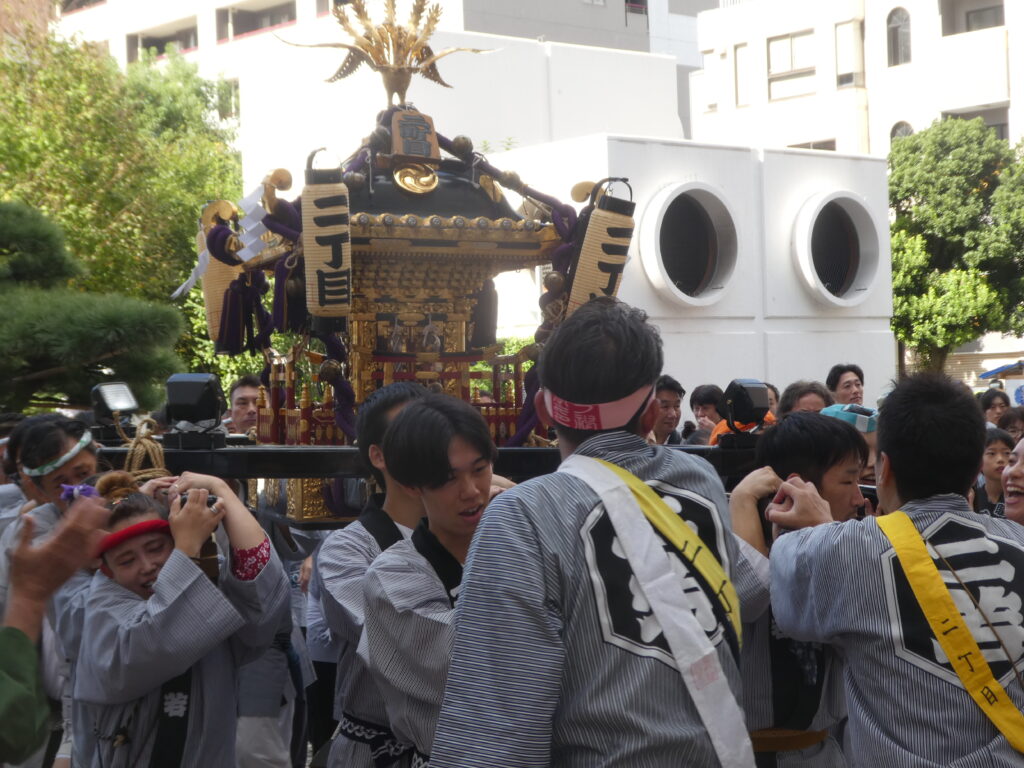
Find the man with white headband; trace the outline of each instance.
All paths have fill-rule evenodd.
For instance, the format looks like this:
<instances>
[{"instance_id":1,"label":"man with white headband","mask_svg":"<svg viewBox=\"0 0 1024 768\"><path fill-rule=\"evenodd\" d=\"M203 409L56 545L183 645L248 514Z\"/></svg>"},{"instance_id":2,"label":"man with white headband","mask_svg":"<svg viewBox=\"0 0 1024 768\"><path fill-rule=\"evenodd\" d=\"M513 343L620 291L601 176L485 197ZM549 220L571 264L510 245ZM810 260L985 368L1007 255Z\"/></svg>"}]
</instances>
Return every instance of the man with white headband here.
<instances>
[{"instance_id":1,"label":"man with white headband","mask_svg":"<svg viewBox=\"0 0 1024 768\"><path fill-rule=\"evenodd\" d=\"M558 472L530 480L495 498L478 528L469 553L456 612L456 638L445 697L435 735L431 764L447 766L571 766L640 768L671 765L754 766L754 760L739 701L739 615L755 617L767 608L766 561L733 538L723 486L707 461L644 441L659 413L653 390L663 362L660 337L644 313L614 300L596 298L567 319L542 351L537 407L542 419L556 427L564 462Z\"/></svg>"}]
</instances>

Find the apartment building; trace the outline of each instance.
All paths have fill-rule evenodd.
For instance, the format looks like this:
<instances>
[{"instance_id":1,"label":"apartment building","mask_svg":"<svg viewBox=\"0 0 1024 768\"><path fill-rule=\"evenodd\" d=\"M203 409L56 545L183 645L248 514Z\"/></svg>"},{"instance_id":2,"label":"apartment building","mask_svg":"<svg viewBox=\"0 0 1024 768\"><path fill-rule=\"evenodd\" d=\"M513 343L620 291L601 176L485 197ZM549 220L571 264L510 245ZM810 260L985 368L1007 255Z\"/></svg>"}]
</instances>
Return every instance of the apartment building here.
<instances>
[{"instance_id":1,"label":"apartment building","mask_svg":"<svg viewBox=\"0 0 1024 768\"><path fill-rule=\"evenodd\" d=\"M981 118L1002 137L1015 144L1024 137L1024 56L1024 2L1010 0L722 0L719 8L698 15L698 38L704 61L702 70L691 75L692 136L698 140L777 147L795 147L887 156L892 138L916 132L945 117ZM974 384L985 385L979 374L1024 357L1024 340L990 334L957 350L947 361L947 372Z\"/></svg>"},{"instance_id":2,"label":"apartment building","mask_svg":"<svg viewBox=\"0 0 1024 768\"><path fill-rule=\"evenodd\" d=\"M1024 79L1011 77L1012 72L1024 72L1024 3L993 0L722 0L719 8L699 14L698 37L704 68L691 76L692 128L695 139L887 155L892 137L918 130L945 116L979 117L1013 142L1024 136Z\"/></svg>"}]
</instances>

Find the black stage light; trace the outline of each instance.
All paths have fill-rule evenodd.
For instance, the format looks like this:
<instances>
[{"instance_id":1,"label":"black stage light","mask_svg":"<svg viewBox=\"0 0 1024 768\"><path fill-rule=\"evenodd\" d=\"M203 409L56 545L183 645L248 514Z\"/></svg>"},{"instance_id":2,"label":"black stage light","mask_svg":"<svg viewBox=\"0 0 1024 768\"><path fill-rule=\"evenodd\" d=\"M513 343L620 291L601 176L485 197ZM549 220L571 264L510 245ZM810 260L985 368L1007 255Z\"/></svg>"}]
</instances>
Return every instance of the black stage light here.
<instances>
[{"instance_id":1,"label":"black stage light","mask_svg":"<svg viewBox=\"0 0 1024 768\"><path fill-rule=\"evenodd\" d=\"M135 429L129 417L139 409L138 403L127 384L123 382L107 382L94 385L90 396L94 420L90 428L96 440L105 446L119 446L134 437Z\"/></svg>"},{"instance_id":2,"label":"black stage light","mask_svg":"<svg viewBox=\"0 0 1024 768\"><path fill-rule=\"evenodd\" d=\"M95 385L91 391L91 399L93 410L97 423L107 425L112 424L115 418L113 413L118 413L122 416L127 416L137 411L139 407L135 397L126 383L122 382L106 382Z\"/></svg>"},{"instance_id":3,"label":"black stage light","mask_svg":"<svg viewBox=\"0 0 1024 768\"><path fill-rule=\"evenodd\" d=\"M167 403L166 408L167 419L170 429L163 437L164 446L170 448L214 448L223 447L225 443L224 429L219 429L226 402L217 375L205 373L181 373L171 375L166 382ZM192 429L178 429L181 422L196 426Z\"/></svg>"},{"instance_id":4,"label":"black stage light","mask_svg":"<svg viewBox=\"0 0 1024 768\"><path fill-rule=\"evenodd\" d=\"M753 446L763 425L764 419L770 408L767 387L763 382L753 379L734 379L727 387L720 400L717 407L719 415L726 420L730 433L723 434L719 439L719 444L724 448L748 448ZM743 432L737 424L756 424L753 428Z\"/></svg>"}]
</instances>

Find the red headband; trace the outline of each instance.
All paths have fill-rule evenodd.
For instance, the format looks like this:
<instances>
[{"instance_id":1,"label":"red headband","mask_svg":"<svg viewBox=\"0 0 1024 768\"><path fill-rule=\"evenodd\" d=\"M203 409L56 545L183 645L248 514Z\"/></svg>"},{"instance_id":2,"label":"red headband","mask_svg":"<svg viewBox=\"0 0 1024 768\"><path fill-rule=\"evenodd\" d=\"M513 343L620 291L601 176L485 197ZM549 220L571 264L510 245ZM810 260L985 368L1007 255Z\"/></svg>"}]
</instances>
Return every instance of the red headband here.
<instances>
[{"instance_id":1,"label":"red headband","mask_svg":"<svg viewBox=\"0 0 1024 768\"><path fill-rule=\"evenodd\" d=\"M159 519L149 519L126 527L108 535L103 538L96 556L101 558L107 551L128 540L147 533L156 532L165 532L170 534L170 527L167 520ZM101 565L101 569L108 576L112 575L105 562Z\"/></svg>"},{"instance_id":2,"label":"red headband","mask_svg":"<svg viewBox=\"0 0 1024 768\"><path fill-rule=\"evenodd\" d=\"M654 395L654 386L646 386L616 401L608 403L580 404L570 402L559 397L548 390L544 390L544 402L551 419L558 425L580 430L595 431L624 427L633 417Z\"/></svg>"}]
</instances>

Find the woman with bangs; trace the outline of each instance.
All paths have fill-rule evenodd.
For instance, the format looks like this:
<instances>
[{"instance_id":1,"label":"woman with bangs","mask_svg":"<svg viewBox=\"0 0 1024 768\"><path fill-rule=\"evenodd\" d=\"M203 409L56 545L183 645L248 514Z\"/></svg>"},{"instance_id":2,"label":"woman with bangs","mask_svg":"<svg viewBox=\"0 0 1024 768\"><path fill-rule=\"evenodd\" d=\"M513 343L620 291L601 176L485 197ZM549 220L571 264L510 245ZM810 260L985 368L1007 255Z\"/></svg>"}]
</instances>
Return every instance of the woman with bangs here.
<instances>
[{"instance_id":1,"label":"woman with bangs","mask_svg":"<svg viewBox=\"0 0 1024 768\"><path fill-rule=\"evenodd\" d=\"M265 652L284 613L289 609L287 580L262 528L223 480L187 472L170 485L170 510L145 493L131 492L111 502L110 532L100 545L100 571L94 575L82 603L82 616L74 679L76 764L96 768L130 766L235 765L237 667ZM203 556L204 546L222 524L231 549L226 557Z\"/></svg>"}]
</instances>

